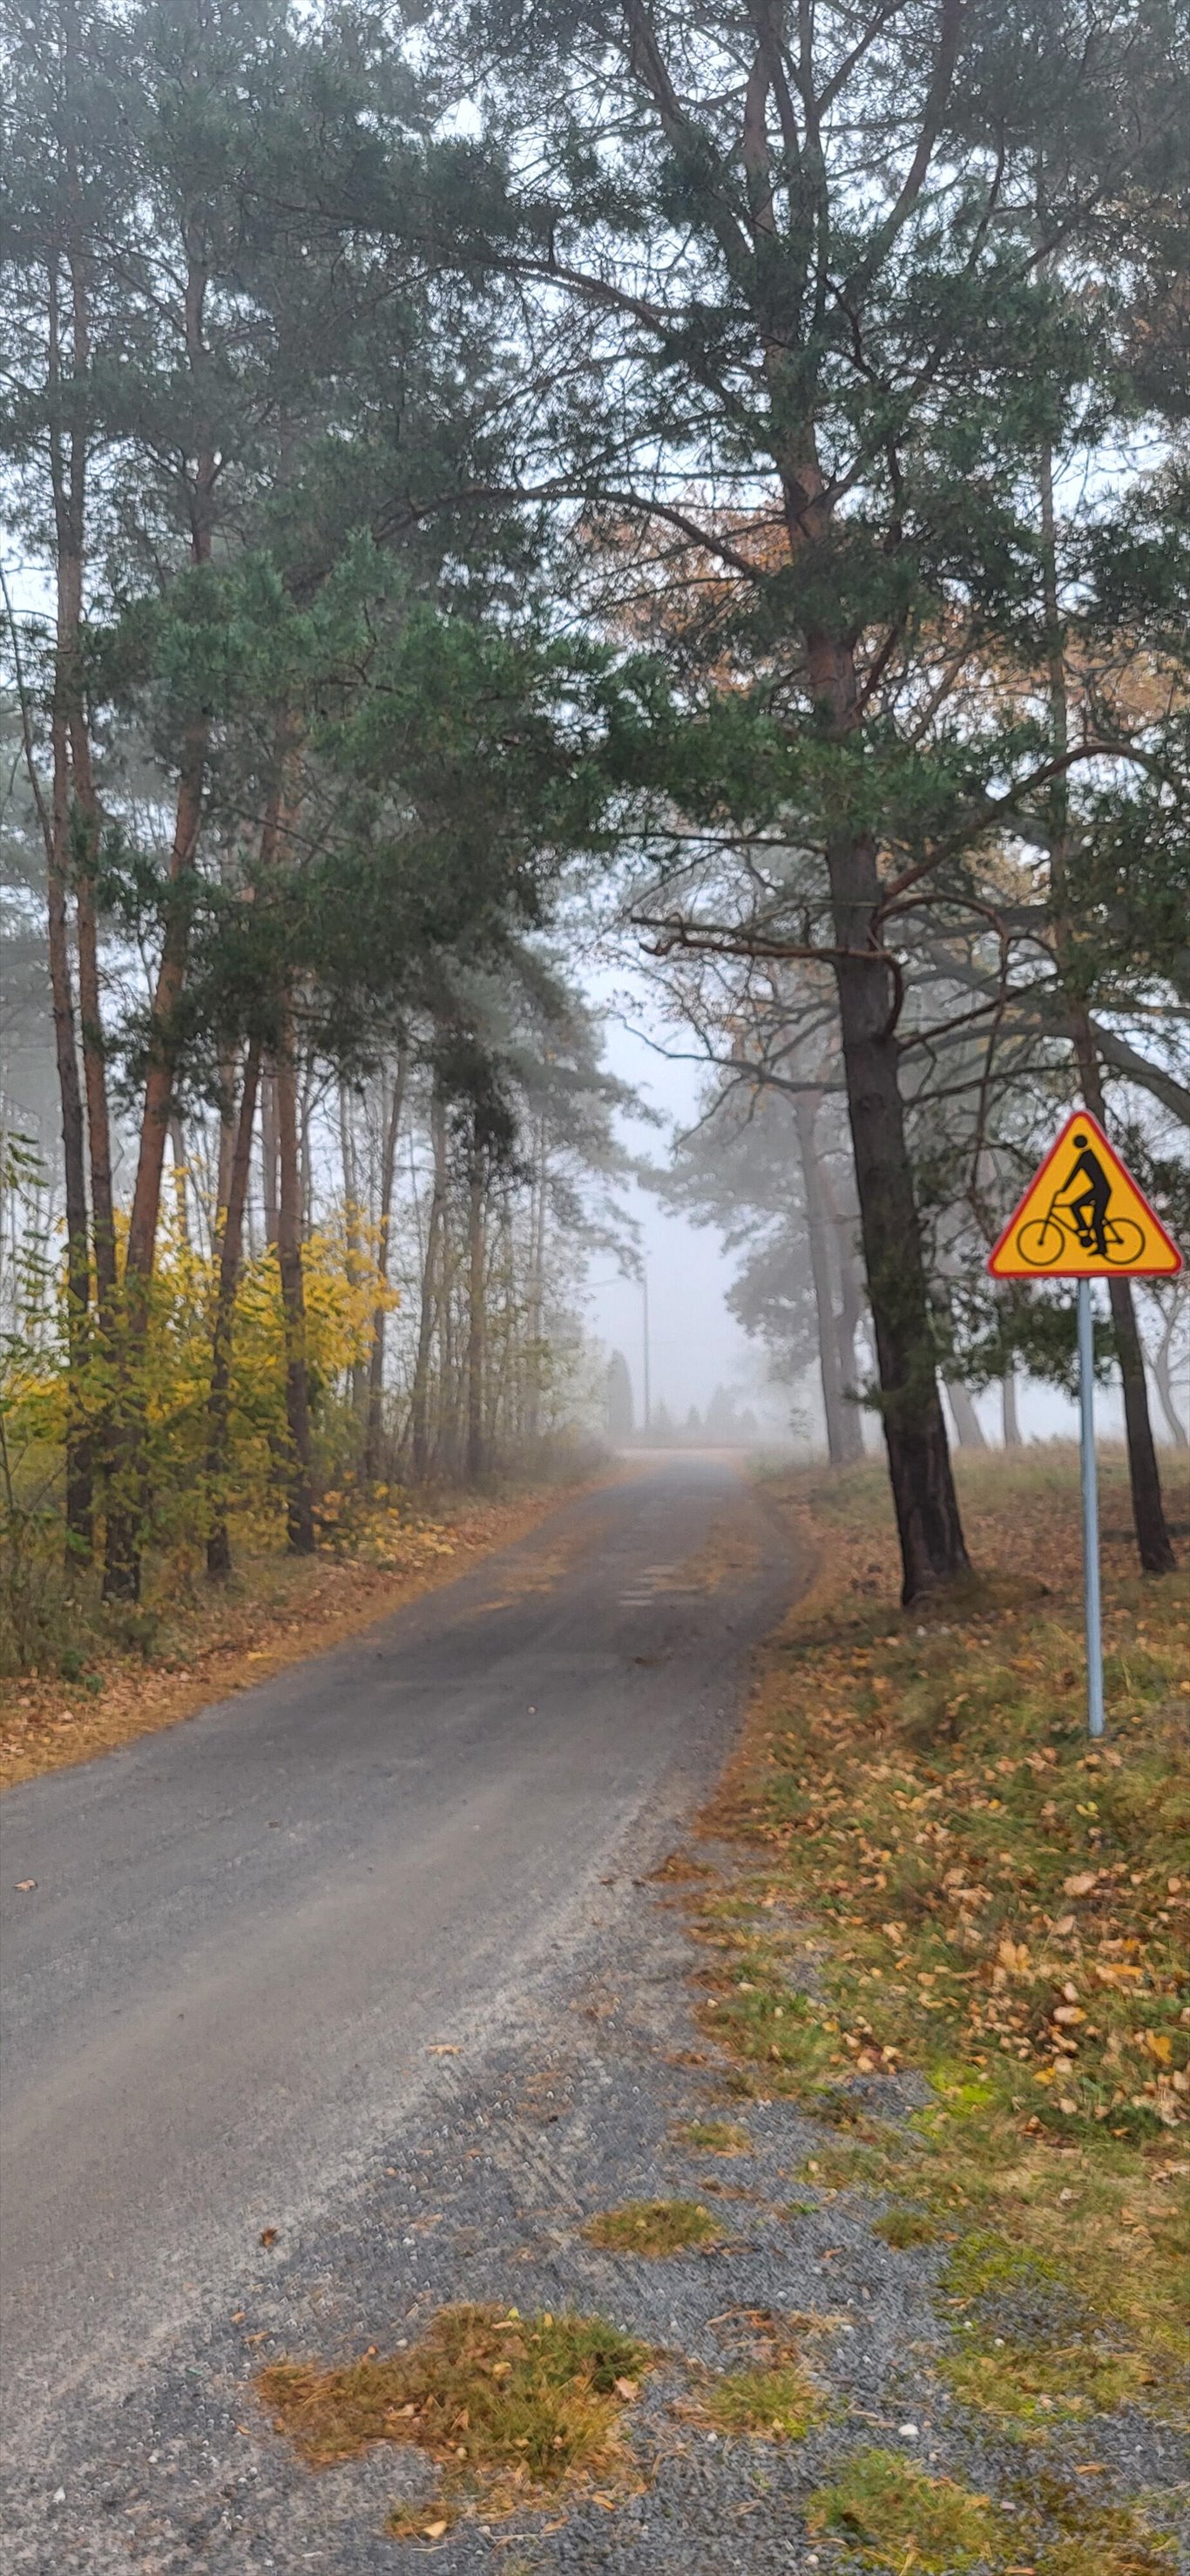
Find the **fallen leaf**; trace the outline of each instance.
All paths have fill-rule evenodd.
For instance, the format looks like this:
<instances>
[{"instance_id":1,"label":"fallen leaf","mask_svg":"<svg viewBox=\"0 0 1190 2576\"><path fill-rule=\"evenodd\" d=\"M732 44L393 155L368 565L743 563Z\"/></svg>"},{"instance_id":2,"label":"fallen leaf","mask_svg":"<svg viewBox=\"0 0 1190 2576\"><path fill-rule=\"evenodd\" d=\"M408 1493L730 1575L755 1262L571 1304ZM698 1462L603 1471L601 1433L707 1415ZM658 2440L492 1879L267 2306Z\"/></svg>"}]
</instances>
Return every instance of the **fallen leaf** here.
<instances>
[{"instance_id":1,"label":"fallen leaf","mask_svg":"<svg viewBox=\"0 0 1190 2576\"><path fill-rule=\"evenodd\" d=\"M1151 2055L1162 2065L1169 2065L1172 2057L1172 2040L1169 2034L1146 2029L1144 2036L1144 2044Z\"/></svg>"},{"instance_id":2,"label":"fallen leaf","mask_svg":"<svg viewBox=\"0 0 1190 2576\"><path fill-rule=\"evenodd\" d=\"M632 2400L638 2394L638 2382L626 2377L620 2377L614 2383L616 2393L626 2401Z\"/></svg>"},{"instance_id":3,"label":"fallen leaf","mask_svg":"<svg viewBox=\"0 0 1190 2576\"><path fill-rule=\"evenodd\" d=\"M460 2053L460 2047L455 2044L439 2043L429 2045L427 2052L438 2056L455 2055Z\"/></svg>"},{"instance_id":4,"label":"fallen leaf","mask_svg":"<svg viewBox=\"0 0 1190 2576\"><path fill-rule=\"evenodd\" d=\"M277 2240L279 2230L273 2226L268 2226L260 2232L259 2243L265 2247L271 2247Z\"/></svg>"},{"instance_id":5,"label":"fallen leaf","mask_svg":"<svg viewBox=\"0 0 1190 2576\"><path fill-rule=\"evenodd\" d=\"M439 2520L423 2527L425 2537L435 2540L445 2535L449 2527L445 2520Z\"/></svg>"},{"instance_id":6,"label":"fallen leaf","mask_svg":"<svg viewBox=\"0 0 1190 2576\"><path fill-rule=\"evenodd\" d=\"M16 1892L30 1892L36 1888L37 1884L36 1880L29 1879L24 1881L16 1883Z\"/></svg>"},{"instance_id":7,"label":"fallen leaf","mask_svg":"<svg viewBox=\"0 0 1190 2576\"><path fill-rule=\"evenodd\" d=\"M1093 1871L1083 1871L1075 1874L1065 1879L1062 1884L1062 1892L1068 1896L1079 1897L1089 1894L1096 1886L1098 1873Z\"/></svg>"}]
</instances>

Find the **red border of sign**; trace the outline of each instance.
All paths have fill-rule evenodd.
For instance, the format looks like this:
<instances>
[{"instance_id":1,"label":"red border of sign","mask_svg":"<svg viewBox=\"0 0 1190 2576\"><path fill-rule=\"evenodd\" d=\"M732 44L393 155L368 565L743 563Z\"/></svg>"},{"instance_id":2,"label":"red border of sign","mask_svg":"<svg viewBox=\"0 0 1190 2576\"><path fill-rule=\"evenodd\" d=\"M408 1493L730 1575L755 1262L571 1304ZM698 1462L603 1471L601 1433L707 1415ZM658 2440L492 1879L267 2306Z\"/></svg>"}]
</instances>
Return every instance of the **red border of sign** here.
<instances>
[{"instance_id":1,"label":"red border of sign","mask_svg":"<svg viewBox=\"0 0 1190 2576\"><path fill-rule=\"evenodd\" d=\"M1072 1111L1018 1202L1015 1209L988 1256L985 1268L992 1277L1034 1279L1057 1278L1172 1277L1183 1269L1182 1253L1169 1235L1093 1113L1081 1108ZM1071 1270L1048 1266L1043 1270L1024 1264L1018 1269L1006 1270L995 1266L1014 1234L1024 1209L1075 1125L1089 1125L1142 1204L1151 1225L1173 1259L1164 1265L1105 1265L1101 1271Z\"/></svg>"}]
</instances>

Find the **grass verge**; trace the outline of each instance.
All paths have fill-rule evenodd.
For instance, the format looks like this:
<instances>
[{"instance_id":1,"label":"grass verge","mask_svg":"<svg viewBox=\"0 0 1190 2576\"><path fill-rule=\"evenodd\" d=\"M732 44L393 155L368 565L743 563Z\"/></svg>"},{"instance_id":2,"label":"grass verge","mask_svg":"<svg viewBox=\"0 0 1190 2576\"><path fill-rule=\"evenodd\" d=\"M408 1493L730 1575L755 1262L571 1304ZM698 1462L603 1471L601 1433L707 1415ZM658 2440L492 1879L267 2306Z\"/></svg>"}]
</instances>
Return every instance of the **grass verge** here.
<instances>
[{"instance_id":1,"label":"grass verge","mask_svg":"<svg viewBox=\"0 0 1190 2576\"><path fill-rule=\"evenodd\" d=\"M494 2519L590 2483L595 2474L622 2483L628 2470L621 2432L624 2414L651 2362L646 2348L599 2317L532 2315L486 2306L455 2306L442 2310L415 2344L383 2356L374 2350L336 2370L301 2361L274 2362L259 2374L256 2389L275 2426L315 2469L352 2457L379 2442L415 2445L434 2465L439 2483L430 2499L399 2507L389 2521L393 2536L439 2538L471 2505Z\"/></svg>"},{"instance_id":2,"label":"grass verge","mask_svg":"<svg viewBox=\"0 0 1190 2576\"><path fill-rule=\"evenodd\" d=\"M437 1518L397 1508L376 1512L337 1552L326 1546L311 1560L243 1550L232 1582L213 1587L189 1567L159 1570L145 1603L92 1622L85 1652L73 1646L47 1668L0 1681L0 1788L85 1760L184 1718L299 1661L328 1649L459 1576L486 1556L527 1534L581 1487L572 1479L500 1499L441 1507ZM523 1568L526 1582L562 1571L564 1552L561 1540L545 1564ZM523 1569L513 1569L507 1594L510 1599Z\"/></svg>"},{"instance_id":3,"label":"grass verge","mask_svg":"<svg viewBox=\"0 0 1190 2576\"><path fill-rule=\"evenodd\" d=\"M1138 2397L1164 2405L1184 2357L1186 2121L1190 2091L1185 1929L1190 1905L1186 1584L1136 1573L1122 1460L1104 1459L1108 1738L1092 1748L1084 1731L1077 1467L1069 1453L1048 1449L960 1465L964 1514L979 1576L927 1609L892 1610L897 1572L884 1483L876 1469L781 1478L769 1493L817 1547L821 1575L766 1651L743 1752L708 1823L739 1838L741 1869L714 1892L698 1890L707 2028L736 2055L738 2092L791 2094L824 2125L807 2177L820 2189L862 2188L886 2201L878 2226L893 2246L948 2239L953 2250L939 2295L955 2352L948 2366L955 2394L1030 2439L1062 2415L1090 2417ZM906 2118L896 2076L912 2069L929 2084L924 2106Z\"/></svg>"}]
</instances>

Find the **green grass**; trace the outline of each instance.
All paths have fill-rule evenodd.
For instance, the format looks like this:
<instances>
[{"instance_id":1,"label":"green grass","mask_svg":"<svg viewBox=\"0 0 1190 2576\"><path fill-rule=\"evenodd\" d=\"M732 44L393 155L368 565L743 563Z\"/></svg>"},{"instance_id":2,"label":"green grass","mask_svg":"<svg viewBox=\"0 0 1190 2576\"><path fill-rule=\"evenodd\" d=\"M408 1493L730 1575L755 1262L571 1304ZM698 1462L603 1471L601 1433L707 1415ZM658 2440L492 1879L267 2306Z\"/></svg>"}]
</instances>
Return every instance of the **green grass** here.
<instances>
[{"instance_id":1,"label":"green grass","mask_svg":"<svg viewBox=\"0 0 1190 2576\"><path fill-rule=\"evenodd\" d=\"M846 2539L866 2564L895 2567L907 2576L960 2576L966 2569L1003 2564L1008 2525L984 2498L947 2479L931 2478L901 2458L876 2447L852 2454L833 2484L817 2489L807 2508L807 2526L815 2536L829 2534Z\"/></svg>"}]
</instances>

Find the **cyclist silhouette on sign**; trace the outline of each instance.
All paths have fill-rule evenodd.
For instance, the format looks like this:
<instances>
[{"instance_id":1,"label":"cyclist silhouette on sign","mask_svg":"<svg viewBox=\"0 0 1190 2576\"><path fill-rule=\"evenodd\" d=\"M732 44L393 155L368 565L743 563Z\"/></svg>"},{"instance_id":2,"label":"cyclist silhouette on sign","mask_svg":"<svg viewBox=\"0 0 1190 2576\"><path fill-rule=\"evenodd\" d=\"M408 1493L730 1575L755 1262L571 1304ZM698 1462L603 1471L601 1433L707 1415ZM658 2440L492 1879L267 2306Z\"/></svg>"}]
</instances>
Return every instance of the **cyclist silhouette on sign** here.
<instances>
[{"instance_id":1,"label":"cyclist silhouette on sign","mask_svg":"<svg viewBox=\"0 0 1190 2576\"><path fill-rule=\"evenodd\" d=\"M1087 1187L1070 1202L1070 1214L1076 1226L1079 1240L1085 1248L1094 1250L1100 1259L1107 1260L1109 1255L1104 1222L1111 1199L1112 1185L1086 1134L1077 1132L1072 1142L1081 1150L1060 1195L1064 1196L1078 1180L1085 1177Z\"/></svg>"}]
</instances>

